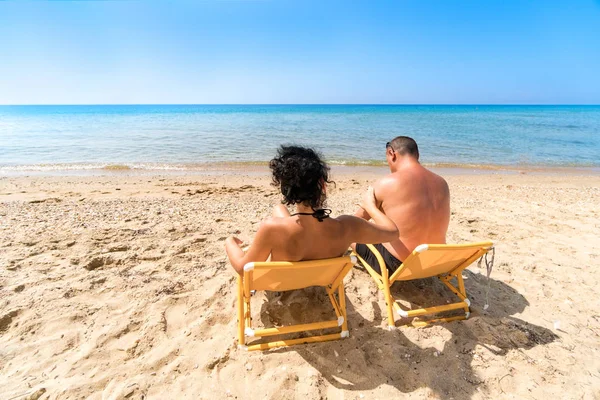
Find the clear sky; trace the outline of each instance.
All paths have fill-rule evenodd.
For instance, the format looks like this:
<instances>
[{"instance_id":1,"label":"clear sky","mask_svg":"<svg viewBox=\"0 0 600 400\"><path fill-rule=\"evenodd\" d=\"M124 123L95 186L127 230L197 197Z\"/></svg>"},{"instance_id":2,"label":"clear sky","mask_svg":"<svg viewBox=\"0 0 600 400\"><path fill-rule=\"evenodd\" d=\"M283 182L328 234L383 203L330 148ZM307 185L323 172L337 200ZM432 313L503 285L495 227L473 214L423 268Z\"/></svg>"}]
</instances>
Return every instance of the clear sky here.
<instances>
[{"instance_id":1,"label":"clear sky","mask_svg":"<svg viewBox=\"0 0 600 400\"><path fill-rule=\"evenodd\" d=\"M0 104L253 103L301 103L500 104L600 104L600 0L544 1L506 0L373 1L285 0L107 1L0 1Z\"/></svg>"}]
</instances>

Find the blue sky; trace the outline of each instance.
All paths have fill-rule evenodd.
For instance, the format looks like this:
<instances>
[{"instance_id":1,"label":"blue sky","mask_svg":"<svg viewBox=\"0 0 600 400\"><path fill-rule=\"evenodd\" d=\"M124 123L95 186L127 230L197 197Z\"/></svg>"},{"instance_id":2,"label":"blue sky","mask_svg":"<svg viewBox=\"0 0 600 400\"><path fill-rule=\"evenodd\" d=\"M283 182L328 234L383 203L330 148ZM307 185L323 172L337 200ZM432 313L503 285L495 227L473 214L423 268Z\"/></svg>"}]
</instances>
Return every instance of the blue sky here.
<instances>
[{"instance_id":1,"label":"blue sky","mask_svg":"<svg viewBox=\"0 0 600 400\"><path fill-rule=\"evenodd\" d=\"M0 104L253 103L385 103L414 104L600 104L600 0L578 1L526 1L522 0L370 1L213 0L189 1L8 1L0 1Z\"/></svg>"}]
</instances>

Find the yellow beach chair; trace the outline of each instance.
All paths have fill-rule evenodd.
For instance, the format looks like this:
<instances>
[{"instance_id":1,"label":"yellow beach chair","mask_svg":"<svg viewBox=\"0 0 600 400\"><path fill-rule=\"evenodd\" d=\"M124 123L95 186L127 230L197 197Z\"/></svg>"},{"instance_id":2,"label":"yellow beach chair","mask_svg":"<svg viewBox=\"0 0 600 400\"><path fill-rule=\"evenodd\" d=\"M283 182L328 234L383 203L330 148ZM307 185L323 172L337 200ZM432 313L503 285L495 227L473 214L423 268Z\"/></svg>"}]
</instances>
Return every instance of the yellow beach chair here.
<instances>
[{"instance_id":1,"label":"yellow beach chair","mask_svg":"<svg viewBox=\"0 0 600 400\"><path fill-rule=\"evenodd\" d=\"M346 315L346 306L343 279L358 260L353 256L345 256L336 258L296 262L252 262L245 265L243 275L238 278L238 330L239 346L251 350L261 350L303 343L311 343L341 339L349 336ZM251 329L251 310L250 306L251 292L255 290L278 291L285 291L305 288L312 286L324 286L337 316L335 320L261 329ZM275 341L246 346L246 337L264 337L331 328L342 327L339 333L301 338Z\"/></svg>"},{"instance_id":2,"label":"yellow beach chair","mask_svg":"<svg viewBox=\"0 0 600 400\"><path fill-rule=\"evenodd\" d=\"M379 263L382 274L378 274L365 260L358 256L359 260L373 278L385 296L389 329L395 328L394 310L402 317L414 317L459 309L464 309L465 313L459 316L435 319L427 321L413 322L413 325L420 326L435 322L446 322L468 318L470 314L470 302L467 296L462 275L462 271L493 248L493 242L482 242L453 245L449 244L423 244L418 246L406 259L390 277L381 254L371 244L367 245L376 257ZM461 300L459 302L432 307L408 310L403 310L390 293L390 286L396 281L402 281L434 277L435 275ZM456 277L457 287L450 282Z\"/></svg>"}]
</instances>

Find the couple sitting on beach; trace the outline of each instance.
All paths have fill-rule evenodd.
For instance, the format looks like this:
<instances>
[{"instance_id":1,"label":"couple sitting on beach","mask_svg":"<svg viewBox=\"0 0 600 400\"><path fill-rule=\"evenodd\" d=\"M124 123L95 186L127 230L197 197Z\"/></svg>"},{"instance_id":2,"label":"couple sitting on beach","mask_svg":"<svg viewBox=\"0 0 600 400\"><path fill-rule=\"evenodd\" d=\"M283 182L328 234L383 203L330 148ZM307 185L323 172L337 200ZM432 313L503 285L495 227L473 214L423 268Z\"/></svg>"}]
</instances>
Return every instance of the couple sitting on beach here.
<instances>
[{"instance_id":1,"label":"couple sitting on beach","mask_svg":"<svg viewBox=\"0 0 600 400\"><path fill-rule=\"evenodd\" d=\"M351 246L376 272L381 272L375 257L365 244L374 244L385 260L387 270L394 272L402 262L420 243L444 243L450 215L448 186L444 179L420 165L418 146L412 138L399 136L386 144L386 157L391 173L377 181L373 187L369 187L355 216L343 215L334 218L329 215L331 211L323 208L326 200L326 191L329 181L329 168L313 149L295 146L281 146L277 155L270 163L274 185L280 186L283 199L282 203L296 206L295 212L291 215L283 204L276 205L272 217L262 222L250 247L245 253L241 247L242 243L238 238L230 237L226 240L226 249L230 262L237 273L242 274L244 265L249 262L264 261L270 256L272 261L299 261L339 257Z\"/></svg>"}]
</instances>

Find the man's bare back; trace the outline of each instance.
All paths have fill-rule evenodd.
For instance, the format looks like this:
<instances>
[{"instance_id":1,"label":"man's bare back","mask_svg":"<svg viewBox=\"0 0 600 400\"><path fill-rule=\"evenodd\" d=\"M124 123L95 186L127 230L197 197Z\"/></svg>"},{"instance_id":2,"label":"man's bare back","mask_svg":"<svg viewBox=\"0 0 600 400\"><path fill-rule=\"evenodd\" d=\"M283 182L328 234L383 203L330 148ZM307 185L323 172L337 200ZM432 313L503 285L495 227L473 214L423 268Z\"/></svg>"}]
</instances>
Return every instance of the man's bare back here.
<instances>
[{"instance_id":1,"label":"man's bare back","mask_svg":"<svg viewBox=\"0 0 600 400\"><path fill-rule=\"evenodd\" d=\"M378 180L374 186L375 194L380 209L397 225L400 234L397 239L383 245L391 254L399 260L405 260L418 244L445 243L450 216L450 199L448 185L444 179L423 167L418 161L418 149L415 158L414 154L403 154L390 146L386 150L386 157L391 170L390 174ZM361 209L355 215L368 219L370 215Z\"/></svg>"}]
</instances>

